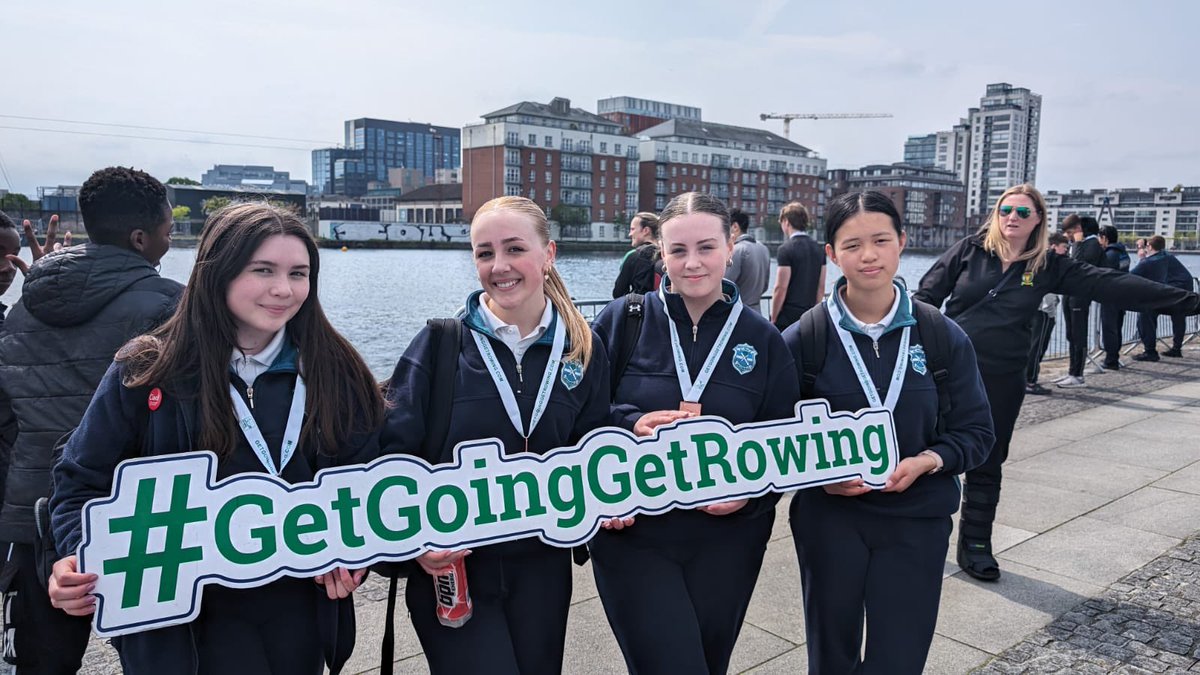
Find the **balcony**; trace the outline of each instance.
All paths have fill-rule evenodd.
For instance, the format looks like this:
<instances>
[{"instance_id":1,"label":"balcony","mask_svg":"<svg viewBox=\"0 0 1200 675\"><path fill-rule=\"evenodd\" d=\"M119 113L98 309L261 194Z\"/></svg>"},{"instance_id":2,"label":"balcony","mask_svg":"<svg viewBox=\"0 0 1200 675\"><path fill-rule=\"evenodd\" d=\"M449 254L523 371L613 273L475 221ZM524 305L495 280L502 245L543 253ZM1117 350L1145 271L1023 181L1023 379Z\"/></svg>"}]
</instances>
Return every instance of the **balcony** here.
<instances>
[{"instance_id":1,"label":"balcony","mask_svg":"<svg viewBox=\"0 0 1200 675\"><path fill-rule=\"evenodd\" d=\"M728 168L731 166L729 157L727 156L713 154L710 161L710 166L721 168Z\"/></svg>"},{"instance_id":2,"label":"balcony","mask_svg":"<svg viewBox=\"0 0 1200 675\"><path fill-rule=\"evenodd\" d=\"M658 166L660 167L656 167L655 178L660 179L665 179L668 177L665 167Z\"/></svg>"},{"instance_id":3,"label":"balcony","mask_svg":"<svg viewBox=\"0 0 1200 675\"><path fill-rule=\"evenodd\" d=\"M589 155L593 154L591 146L587 144L573 144L567 145L565 144L560 151L564 154L568 154Z\"/></svg>"}]
</instances>

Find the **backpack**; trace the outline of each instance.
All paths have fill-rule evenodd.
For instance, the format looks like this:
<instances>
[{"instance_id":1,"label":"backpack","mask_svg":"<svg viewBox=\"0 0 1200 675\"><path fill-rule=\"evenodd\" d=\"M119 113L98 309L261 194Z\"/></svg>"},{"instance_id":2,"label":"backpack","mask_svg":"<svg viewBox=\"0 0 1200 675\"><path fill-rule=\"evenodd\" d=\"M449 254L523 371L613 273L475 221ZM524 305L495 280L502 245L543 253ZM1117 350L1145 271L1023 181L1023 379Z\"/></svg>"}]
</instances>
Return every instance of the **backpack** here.
<instances>
[{"instance_id":1,"label":"backpack","mask_svg":"<svg viewBox=\"0 0 1200 675\"><path fill-rule=\"evenodd\" d=\"M613 365L611 380L610 396L615 397L617 386L631 359L639 337L644 317L645 296L638 293L630 293L625 296L624 307L625 322Z\"/></svg>"},{"instance_id":2,"label":"backpack","mask_svg":"<svg viewBox=\"0 0 1200 675\"><path fill-rule=\"evenodd\" d=\"M429 415L426 420L426 433L417 456L432 464L437 463L448 435L453 402L454 385L458 368L458 358L461 347L462 323L457 319L429 319L427 323L434 353L433 374L431 382ZM380 675L392 675L394 666L394 626L398 581L400 577L407 577L412 570L412 561L399 562L383 562L372 565L371 570L390 579L389 583L384 634L382 639Z\"/></svg>"},{"instance_id":3,"label":"backpack","mask_svg":"<svg viewBox=\"0 0 1200 675\"><path fill-rule=\"evenodd\" d=\"M945 318L939 310L928 304L914 299L911 304L917 323L917 330L923 344L929 371L934 379L938 398L938 412L936 430L939 435L945 432L945 420L950 411L951 399L948 389L948 368L950 344L949 333ZM827 348L828 309L822 302L806 312L799 320L802 354L802 365L801 394L802 400L812 398L816 379L823 369Z\"/></svg>"}]
</instances>

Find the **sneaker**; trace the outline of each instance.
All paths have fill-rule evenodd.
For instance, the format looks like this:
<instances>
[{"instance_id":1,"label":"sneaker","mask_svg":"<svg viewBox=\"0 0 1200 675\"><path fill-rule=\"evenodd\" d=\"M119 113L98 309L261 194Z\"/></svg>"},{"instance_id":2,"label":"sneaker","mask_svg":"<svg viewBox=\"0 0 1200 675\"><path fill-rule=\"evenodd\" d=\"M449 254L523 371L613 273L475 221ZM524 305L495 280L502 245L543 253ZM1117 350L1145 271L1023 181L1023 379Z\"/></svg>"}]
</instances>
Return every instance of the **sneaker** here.
<instances>
[{"instance_id":1,"label":"sneaker","mask_svg":"<svg viewBox=\"0 0 1200 675\"><path fill-rule=\"evenodd\" d=\"M1050 390L1038 383L1028 383L1026 386L1026 393L1030 395L1048 395L1052 394L1052 390Z\"/></svg>"},{"instance_id":2,"label":"sneaker","mask_svg":"<svg viewBox=\"0 0 1200 675\"><path fill-rule=\"evenodd\" d=\"M1059 378L1052 383L1058 385L1072 381L1076 378L1070 375L1066 375Z\"/></svg>"},{"instance_id":3,"label":"sneaker","mask_svg":"<svg viewBox=\"0 0 1200 675\"><path fill-rule=\"evenodd\" d=\"M1121 369L1120 363L1110 363L1106 362L1101 365L1104 370L1116 371Z\"/></svg>"},{"instance_id":4,"label":"sneaker","mask_svg":"<svg viewBox=\"0 0 1200 675\"><path fill-rule=\"evenodd\" d=\"M1132 357L1134 361L1145 362L1158 362L1160 359L1158 353L1154 352L1147 352L1145 351Z\"/></svg>"},{"instance_id":5,"label":"sneaker","mask_svg":"<svg viewBox=\"0 0 1200 675\"><path fill-rule=\"evenodd\" d=\"M1083 377L1070 376L1067 380L1056 383L1059 388L1081 388L1087 386Z\"/></svg>"},{"instance_id":6,"label":"sneaker","mask_svg":"<svg viewBox=\"0 0 1200 675\"><path fill-rule=\"evenodd\" d=\"M1162 356L1177 358L1182 358L1182 353L1181 349L1171 349L1163 352Z\"/></svg>"}]
</instances>

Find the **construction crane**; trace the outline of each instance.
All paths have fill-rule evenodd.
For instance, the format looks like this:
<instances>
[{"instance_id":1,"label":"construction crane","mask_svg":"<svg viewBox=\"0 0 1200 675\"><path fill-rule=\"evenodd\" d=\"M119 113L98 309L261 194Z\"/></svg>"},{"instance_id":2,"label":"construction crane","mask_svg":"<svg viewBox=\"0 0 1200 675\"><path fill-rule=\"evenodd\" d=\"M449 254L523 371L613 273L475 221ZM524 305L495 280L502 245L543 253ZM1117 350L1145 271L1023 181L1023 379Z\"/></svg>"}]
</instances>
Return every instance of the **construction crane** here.
<instances>
[{"instance_id":1,"label":"construction crane","mask_svg":"<svg viewBox=\"0 0 1200 675\"><path fill-rule=\"evenodd\" d=\"M784 121L784 136L790 140L790 124L792 120L801 119L811 120L828 119L858 119L881 118L892 118L892 114L884 113L771 113L767 114L760 114L760 120L779 119Z\"/></svg>"}]
</instances>

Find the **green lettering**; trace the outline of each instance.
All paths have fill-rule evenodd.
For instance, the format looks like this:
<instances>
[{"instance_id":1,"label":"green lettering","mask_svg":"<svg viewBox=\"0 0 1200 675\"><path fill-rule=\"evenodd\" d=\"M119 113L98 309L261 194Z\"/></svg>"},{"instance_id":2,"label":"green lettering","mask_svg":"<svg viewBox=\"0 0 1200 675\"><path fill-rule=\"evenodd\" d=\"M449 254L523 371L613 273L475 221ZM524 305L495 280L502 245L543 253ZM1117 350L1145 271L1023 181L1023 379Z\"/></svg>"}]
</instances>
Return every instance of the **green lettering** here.
<instances>
[{"instance_id":1,"label":"green lettering","mask_svg":"<svg viewBox=\"0 0 1200 675\"><path fill-rule=\"evenodd\" d=\"M820 433L816 433L811 436L816 446L818 460L814 467L817 471L831 468L831 464L828 460L826 454L824 442L824 438ZM816 423L816 417L813 422Z\"/></svg>"},{"instance_id":2,"label":"green lettering","mask_svg":"<svg viewBox=\"0 0 1200 675\"><path fill-rule=\"evenodd\" d=\"M352 496L351 488L338 488L336 499L331 503L331 507L339 513L339 524L343 543L349 547L356 548L365 545L365 539L354 530L354 511L362 501Z\"/></svg>"},{"instance_id":3,"label":"green lettering","mask_svg":"<svg viewBox=\"0 0 1200 675\"><path fill-rule=\"evenodd\" d=\"M662 485L650 486L649 481L665 478L666 468L664 462L659 456L652 454L647 454L639 457L635 466L635 478L638 490L643 495L649 497L655 497L664 493L667 489Z\"/></svg>"},{"instance_id":4,"label":"green lettering","mask_svg":"<svg viewBox=\"0 0 1200 675\"><path fill-rule=\"evenodd\" d=\"M786 476L793 472L799 474L805 472L807 468L806 459L806 448L809 434L801 434L794 437L798 444L793 442L793 437L775 438L768 438L767 442L781 475Z\"/></svg>"},{"instance_id":5,"label":"green lettering","mask_svg":"<svg viewBox=\"0 0 1200 675\"><path fill-rule=\"evenodd\" d=\"M737 460L738 468L743 477L749 480L756 480L760 478L764 475L767 466L765 452L764 448L758 443L751 440L747 440L739 447L738 451ZM755 464L756 468L753 470L749 467L748 457L751 453L755 458Z\"/></svg>"},{"instance_id":6,"label":"green lettering","mask_svg":"<svg viewBox=\"0 0 1200 675\"><path fill-rule=\"evenodd\" d=\"M274 506L269 498L260 494L244 494L229 500L218 513L215 525L215 540L220 554L231 562L241 565L253 564L266 559L275 554L277 546L273 527L263 526L252 528L249 532L251 538L258 540L260 545L258 551L246 552L238 550L233 544L229 529L234 512L244 506L257 506L262 515L272 515Z\"/></svg>"},{"instance_id":7,"label":"green lettering","mask_svg":"<svg viewBox=\"0 0 1200 675\"><path fill-rule=\"evenodd\" d=\"M685 492L693 489L693 487L686 478L683 465L683 460L687 455L686 450L681 447L678 441L672 441L669 449L666 455L668 460L672 462L673 475L678 489Z\"/></svg>"},{"instance_id":8,"label":"green lettering","mask_svg":"<svg viewBox=\"0 0 1200 675\"><path fill-rule=\"evenodd\" d=\"M834 462L831 464L836 467L846 466L848 464L861 464L863 460L859 452L858 443L853 431L849 429L839 429L841 430L829 431L827 434L833 446ZM849 448L849 458L844 457L842 451L843 445L843 441L847 441Z\"/></svg>"},{"instance_id":9,"label":"green lettering","mask_svg":"<svg viewBox=\"0 0 1200 675\"><path fill-rule=\"evenodd\" d=\"M568 517L559 517L557 521L560 527L569 528L579 524L584 518L586 511L586 497L583 486L582 468L577 465L555 467L549 475L548 495L549 500L555 509L560 512L570 512ZM570 491L569 498L563 498L559 488L564 477L569 479Z\"/></svg>"},{"instance_id":10,"label":"green lettering","mask_svg":"<svg viewBox=\"0 0 1200 675\"><path fill-rule=\"evenodd\" d=\"M495 477L496 483L502 487L505 507L500 516L501 522L523 517L516 503L515 484L520 483L525 486L528 505L523 516L530 517L546 514L546 509L542 503L536 479L533 475L527 472L523 472L513 475L503 475Z\"/></svg>"},{"instance_id":11,"label":"green lettering","mask_svg":"<svg viewBox=\"0 0 1200 675\"><path fill-rule=\"evenodd\" d=\"M418 506L409 506L397 508L397 513L408 523L403 529L397 530L390 529L384 524L381 514L381 502L385 492L394 487L402 487L410 495L415 495L417 491L416 481L406 476L387 476L374 485L368 496L367 517L369 526L373 533L382 540L392 542L401 541L414 535L420 530L420 511Z\"/></svg>"},{"instance_id":12,"label":"green lettering","mask_svg":"<svg viewBox=\"0 0 1200 675\"><path fill-rule=\"evenodd\" d=\"M627 455L624 449L616 446L603 446L595 451L589 459L588 464L588 480L594 495L603 503L612 504L628 499L631 495L632 491L629 474L625 472L617 472L612 474L613 481L617 484L617 491L613 493L608 493L603 490L599 476L599 464L601 459L610 455L616 458L622 464L627 461Z\"/></svg>"},{"instance_id":13,"label":"green lettering","mask_svg":"<svg viewBox=\"0 0 1200 675\"><path fill-rule=\"evenodd\" d=\"M889 469L889 458L886 433L883 425L868 425L864 431L863 436L863 451L871 462L877 464L870 469L871 475L881 475ZM871 441L873 435L877 440L877 445L873 445Z\"/></svg>"},{"instance_id":14,"label":"green lettering","mask_svg":"<svg viewBox=\"0 0 1200 675\"><path fill-rule=\"evenodd\" d=\"M328 527L327 517L323 509L318 504L299 504L287 514L283 526L283 537L284 545L292 552L301 555L311 555L319 552L327 548L327 543L322 538L308 544L301 539L304 535L327 531ZM310 521L304 525L300 522L305 516Z\"/></svg>"},{"instance_id":15,"label":"green lettering","mask_svg":"<svg viewBox=\"0 0 1200 675\"><path fill-rule=\"evenodd\" d=\"M478 514L473 522L477 525L482 525L494 523L498 521L497 517L493 512L491 508L488 481L486 478L479 478L469 481L470 487L474 489L476 494L476 500L479 506ZM474 465L475 469L485 469L487 465L486 459L481 458L475 460Z\"/></svg>"},{"instance_id":16,"label":"green lettering","mask_svg":"<svg viewBox=\"0 0 1200 675\"><path fill-rule=\"evenodd\" d=\"M714 487L718 482L710 476L710 466L716 464L721 468L725 482L729 484L736 482L733 472L724 457L728 450L727 442L722 435L713 433L699 434L691 436L691 441L696 447L699 458L699 466L701 478L696 484L697 488ZM716 446L717 452L711 456L704 451L710 443Z\"/></svg>"},{"instance_id":17,"label":"green lettering","mask_svg":"<svg viewBox=\"0 0 1200 675\"><path fill-rule=\"evenodd\" d=\"M468 505L465 493L458 487L454 485L441 485L431 491L427 506L427 516L430 524L437 532L446 533L456 531L462 527L468 516ZM448 520L443 519L440 510L440 503L443 497L449 496L454 504L454 515Z\"/></svg>"}]
</instances>

